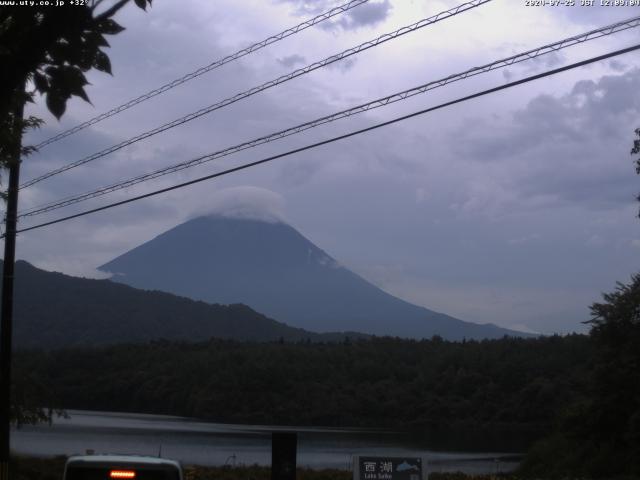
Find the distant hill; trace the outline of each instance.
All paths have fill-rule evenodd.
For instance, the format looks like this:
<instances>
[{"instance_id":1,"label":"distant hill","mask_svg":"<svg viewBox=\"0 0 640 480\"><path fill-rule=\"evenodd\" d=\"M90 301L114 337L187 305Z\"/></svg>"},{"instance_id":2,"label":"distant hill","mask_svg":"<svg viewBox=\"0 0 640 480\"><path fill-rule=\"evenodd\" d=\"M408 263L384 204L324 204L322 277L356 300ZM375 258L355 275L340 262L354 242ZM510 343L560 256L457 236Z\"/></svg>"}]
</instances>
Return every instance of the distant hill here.
<instances>
[{"instance_id":1,"label":"distant hill","mask_svg":"<svg viewBox=\"0 0 640 480\"><path fill-rule=\"evenodd\" d=\"M54 348L72 346L89 346L147 341L157 339L200 341L213 338L259 341L292 340L332 341L344 339L345 334L318 335L274 321L244 305L212 305L158 291L141 291L125 285L105 280L84 279L41 270L23 261L17 261L16 266L14 342L18 348ZM355 338L359 334L349 334Z\"/></svg>"},{"instance_id":2,"label":"distant hill","mask_svg":"<svg viewBox=\"0 0 640 480\"><path fill-rule=\"evenodd\" d=\"M341 265L289 225L281 222L211 216L204 216L187 221L101 266L100 270L113 273L112 279L139 288L164 291L206 302L227 304L242 303L290 325L318 332L352 330L369 334L421 338L438 335L450 340L496 338L506 335L521 336L527 335L488 324L482 325L467 322L408 303L383 291Z\"/></svg>"}]
</instances>

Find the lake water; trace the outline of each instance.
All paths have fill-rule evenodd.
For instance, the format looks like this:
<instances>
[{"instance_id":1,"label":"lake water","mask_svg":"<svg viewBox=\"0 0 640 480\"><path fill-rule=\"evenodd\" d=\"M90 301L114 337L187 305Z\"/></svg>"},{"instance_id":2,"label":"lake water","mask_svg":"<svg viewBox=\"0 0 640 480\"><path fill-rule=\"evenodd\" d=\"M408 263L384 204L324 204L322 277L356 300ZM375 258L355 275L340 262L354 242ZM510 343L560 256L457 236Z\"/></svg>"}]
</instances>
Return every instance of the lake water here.
<instances>
[{"instance_id":1,"label":"lake water","mask_svg":"<svg viewBox=\"0 0 640 480\"><path fill-rule=\"evenodd\" d=\"M475 453L433 451L416 446L397 432L355 429L259 426L209 423L187 418L155 415L68 410L69 418L54 419L53 425L24 426L12 432L11 447L17 453L39 456L81 454L91 449L98 453L116 453L150 455L176 459L185 464L210 465L271 465L271 431L294 431L298 433L298 466L314 468L333 468L350 470L353 456L423 457L427 471L461 471L467 473L493 473L513 470L518 465L518 456L497 452Z\"/></svg>"}]
</instances>

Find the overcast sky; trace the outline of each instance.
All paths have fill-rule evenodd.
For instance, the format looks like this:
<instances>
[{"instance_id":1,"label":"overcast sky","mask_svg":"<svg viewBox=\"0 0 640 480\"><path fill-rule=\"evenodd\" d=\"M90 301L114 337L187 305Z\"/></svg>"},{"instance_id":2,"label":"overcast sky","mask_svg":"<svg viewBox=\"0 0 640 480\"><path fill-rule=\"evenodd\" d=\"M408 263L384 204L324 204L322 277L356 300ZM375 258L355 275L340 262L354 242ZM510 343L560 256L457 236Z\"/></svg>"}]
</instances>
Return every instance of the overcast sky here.
<instances>
[{"instance_id":1,"label":"overcast sky","mask_svg":"<svg viewBox=\"0 0 640 480\"><path fill-rule=\"evenodd\" d=\"M634 128L640 127L640 54L633 53L527 84L189 188L20 235L17 256L47 270L96 277L95 267L195 215L243 206L278 214L344 265L389 292L414 303L470 321L546 333L584 331L590 304L637 271L640 246L637 194L640 188L630 153ZM21 192L21 209L92 189L250 139L638 14L640 7L525 6L525 0L496 0L269 90ZM27 138L34 143L340 3L328 1L270 0L155 1L147 14L131 5L117 17L127 30L109 41L114 76L92 72L88 90L93 106L74 99L60 123L38 105L30 110L46 120L46 126ZM455 1L373 0L328 23L315 27L223 67L42 150L23 163L23 181L205 106L375 37L457 5ZM431 91L401 102L63 210L22 221L23 227L183 181L370 125L549 69L638 43L638 28Z\"/></svg>"}]
</instances>

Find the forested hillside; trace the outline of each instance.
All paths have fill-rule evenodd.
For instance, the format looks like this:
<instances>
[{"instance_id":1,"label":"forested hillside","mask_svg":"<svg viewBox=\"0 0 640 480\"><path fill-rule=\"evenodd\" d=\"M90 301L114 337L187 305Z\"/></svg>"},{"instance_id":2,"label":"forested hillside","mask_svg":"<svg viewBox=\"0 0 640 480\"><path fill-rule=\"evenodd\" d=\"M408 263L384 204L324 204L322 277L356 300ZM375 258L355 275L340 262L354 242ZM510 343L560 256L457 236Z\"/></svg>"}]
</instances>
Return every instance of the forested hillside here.
<instances>
[{"instance_id":1,"label":"forested hillside","mask_svg":"<svg viewBox=\"0 0 640 480\"><path fill-rule=\"evenodd\" d=\"M20 260L16 265L14 342L20 348L57 348L71 346L91 346L130 342L143 342L162 338L190 341L202 341L212 337L254 341L310 339L314 341L343 340L344 334L319 334L292 327L269 318L242 304L228 305L213 305L158 291L145 291L109 281L80 278L42 270Z\"/></svg>"},{"instance_id":2,"label":"forested hillside","mask_svg":"<svg viewBox=\"0 0 640 480\"><path fill-rule=\"evenodd\" d=\"M195 344L160 342L143 345L123 345L97 349L70 349L51 352L33 351L19 353L15 362L19 375L29 375L31 382L42 385L53 405L66 408L125 411L185 415L221 422L304 425L381 427L412 430L440 445L451 438L458 448L477 446L519 450L550 430L557 412L583 395L584 380L592 362L589 337L575 336L532 339L509 339L452 343L436 338L422 342L379 337L369 341L346 341L340 344L288 343L244 343L216 340Z\"/></svg>"}]
</instances>

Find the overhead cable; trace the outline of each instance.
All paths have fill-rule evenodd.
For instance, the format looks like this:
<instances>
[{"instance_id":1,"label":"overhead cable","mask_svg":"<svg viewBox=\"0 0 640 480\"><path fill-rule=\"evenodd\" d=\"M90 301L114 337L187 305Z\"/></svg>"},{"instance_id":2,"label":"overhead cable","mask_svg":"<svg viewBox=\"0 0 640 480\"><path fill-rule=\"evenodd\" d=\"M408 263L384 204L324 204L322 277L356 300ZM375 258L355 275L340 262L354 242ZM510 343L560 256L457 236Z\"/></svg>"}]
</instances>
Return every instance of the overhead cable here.
<instances>
[{"instance_id":1,"label":"overhead cable","mask_svg":"<svg viewBox=\"0 0 640 480\"><path fill-rule=\"evenodd\" d=\"M255 161L179 184L157 190L141 195L50 221L17 230L17 233L30 231L102 211L182 188L263 164L298 153L342 140L428 113L447 107L520 85L566 71L631 52L640 49L640 43L636 45L561 67L505 84L428 108L338 136Z\"/></svg>"},{"instance_id":2,"label":"overhead cable","mask_svg":"<svg viewBox=\"0 0 640 480\"><path fill-rule=\"evenodd\" d=\"M192 159L87 192L64 198L20 212L18 218L32 216L62 208L82 201L111 193L150 180L220 158L279 139L306 131L321 125L391 104L467 78L528 60L597 38L640 26L640 16L571 37L477 67L433 81L344 110L267 135Z\"/></svg>"},{"instance_id":3,"label":"overhead cable","mask_svg":"<svg viewBox=\"0 0 640 480\"><path fill-rule=\"evenodd\" d=\"M226 64L234 61L311 27L350 10L369 1L370 0L352 0L344 4L331 9L308 20L259 42L255 43L232 54L228 55L209 64L124 103L71 128L51 137L36 145L37 150L78 132L88 127L104 120L176 87Z\"/></svg>"},{"instance_id":4,"label":"overhead cable","mask_svg":"<svg viewBox=\"0 0 640 480\"><path fill-rule=\"evenodd\" d=\"M26 182L20 186L21 190L53 176L98 159L132 144L188 122L283 83L329 65L417 30L454 16L493 0L473 0L455 7L378 37L309 65L245 91L155 128L93 154L46 173Z\"/></svg>"}]
</instances>

